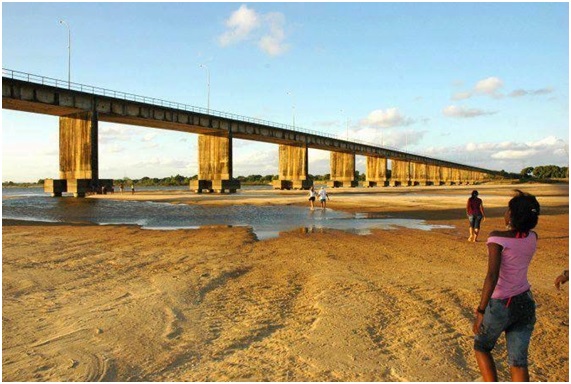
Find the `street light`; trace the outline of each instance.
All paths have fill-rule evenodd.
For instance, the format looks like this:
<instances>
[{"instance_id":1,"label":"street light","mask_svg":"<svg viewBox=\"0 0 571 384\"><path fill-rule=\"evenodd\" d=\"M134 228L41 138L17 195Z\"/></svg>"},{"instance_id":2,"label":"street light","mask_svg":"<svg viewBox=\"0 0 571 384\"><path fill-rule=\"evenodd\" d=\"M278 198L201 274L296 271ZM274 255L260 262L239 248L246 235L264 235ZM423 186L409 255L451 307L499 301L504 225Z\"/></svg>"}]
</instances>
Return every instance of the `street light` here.
<instances>
[{"instance_id":1,"label":"street light","mask_svg":"<svg viewBox=\"0 0 571 384\"><path fill-rule=\"evenodd\" d=\"M202 64L200 64L201 69L202 68L205 68L207 73L207 86L208 90L207 97L207 113L209 113L210 105L210 74L209 69L206 65Z\"/></svg>"},{"instance_id":2,"label":"street light","mask_svg":"<svg viewBox=\"0 0 571 384\"><path fill-rule=\"evenodd\" d=\"M294 94L293 96L292 92L289 91L286 93L292 97L292 115L293 127L295 130L295 105Z\"/></svg>"},{"instance_id":3,"label":"street light","mask_svg":"<svg viewBox=\"0 0 571 384\"><path fill-rule=\"evenodd\" d=\"M64 25L67 27L68 31L68 88L71 88L71 38L71 31L69 26L68 23L63 20L60 20L59 23Z\"/></svg>"}]
</instances>

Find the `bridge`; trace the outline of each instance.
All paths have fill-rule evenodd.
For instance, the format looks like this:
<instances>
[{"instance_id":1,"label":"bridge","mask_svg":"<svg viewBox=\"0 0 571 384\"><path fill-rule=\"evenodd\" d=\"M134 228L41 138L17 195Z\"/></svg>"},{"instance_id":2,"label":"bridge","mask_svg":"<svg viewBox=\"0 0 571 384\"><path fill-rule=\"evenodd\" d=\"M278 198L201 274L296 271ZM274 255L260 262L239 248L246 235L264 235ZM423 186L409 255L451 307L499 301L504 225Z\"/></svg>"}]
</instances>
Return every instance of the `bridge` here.
<instances>
[{"instance_id":1,"label":"bridge","mask_svg":"<svg viewBox=\"0 0 571 384\"><path fill-rule=\"evenodd\" d=\"M355 177L355 155L366 156L366 179L364 185L368 187L383 186L446 185L472 184L482 181L500 172L418 155L355 140L344 140L336 136L282 124L183 104L49 78L3 68L2 89L2 108L27 112L59 116L59 134L60 162L59 179L46 179L44 190L54 196L61 196L63 192L73 193L77 197L83 197L89 191L112 186L112 180L99 178L98 163L98 121L110 122L198 134L198 156L199 162L198 179L191 182L189 188L199 193L205 190L212 192L236 192L240 187L240 182L232 177L233 138L277 144L279 149L279 180L274 180L274 189L309 189L313 183L308 177L308 148L330 151L330 187L355 187L359 184ZM388 170L389 160L391 164L390 178Z\"/></svg>"}]
</instances>

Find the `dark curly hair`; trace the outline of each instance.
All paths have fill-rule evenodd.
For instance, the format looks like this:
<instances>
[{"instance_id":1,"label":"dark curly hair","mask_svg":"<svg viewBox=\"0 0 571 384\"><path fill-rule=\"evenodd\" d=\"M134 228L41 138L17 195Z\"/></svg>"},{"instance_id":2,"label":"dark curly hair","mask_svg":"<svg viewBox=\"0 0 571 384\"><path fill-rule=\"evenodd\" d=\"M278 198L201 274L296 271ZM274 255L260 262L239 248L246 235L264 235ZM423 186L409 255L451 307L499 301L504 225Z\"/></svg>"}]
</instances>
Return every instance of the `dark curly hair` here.
<instances>
[{"instance_id":1,"label":"dark curly hair","mask_svg":"<svg viewBox=\"0 0 571 384\"><path fill-rule=\"evenodd\" d=\"M540 205L535 196L528 193L523 192L519 190L515 190L516 196L511 199L508 204L510 212L510 223L512 228L518 232L528 232L536 226L538 222L538 217L540 213Z\"/></svg>"}]
</instances>

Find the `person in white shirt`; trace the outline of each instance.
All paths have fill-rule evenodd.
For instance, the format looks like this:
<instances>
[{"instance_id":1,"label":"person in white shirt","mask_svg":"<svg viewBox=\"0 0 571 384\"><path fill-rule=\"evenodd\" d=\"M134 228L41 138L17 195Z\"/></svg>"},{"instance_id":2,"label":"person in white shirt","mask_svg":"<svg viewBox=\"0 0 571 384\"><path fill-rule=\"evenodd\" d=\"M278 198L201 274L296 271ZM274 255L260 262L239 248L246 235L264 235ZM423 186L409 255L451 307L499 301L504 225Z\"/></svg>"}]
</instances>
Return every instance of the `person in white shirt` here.
<instances>
[{"instance_id":1,"label":"person in white shirt","mask_svg":"<svg viewBox=\"0 0 571 384\"><path fill-rule=\"evenodd\" d=\"M312 185L309 191L309 194L310 210L314 210L314 203L316 198L316 194L317 194L313 186Z\"/></svg>"},{"instance_id":2,"label":"person in white shirt","mask_svg":"<svg viewBox=\"0 0 571 384\"><path fill-rule=\"evenodd\" d=\"M321 187L321 188L318 194L320 198L320 201L322 209L326 209L326 203L328 199L329 201L329 197L324 187Z\"/></svg>"}]
</instances>

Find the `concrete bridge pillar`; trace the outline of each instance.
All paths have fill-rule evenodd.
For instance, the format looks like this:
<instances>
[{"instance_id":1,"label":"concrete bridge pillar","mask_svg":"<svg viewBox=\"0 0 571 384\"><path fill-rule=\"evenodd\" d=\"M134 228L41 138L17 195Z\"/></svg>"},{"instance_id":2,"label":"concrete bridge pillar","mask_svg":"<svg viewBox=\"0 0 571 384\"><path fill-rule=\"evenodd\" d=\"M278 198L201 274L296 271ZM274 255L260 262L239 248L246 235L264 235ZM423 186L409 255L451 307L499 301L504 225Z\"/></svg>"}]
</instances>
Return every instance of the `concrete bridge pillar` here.
<instances>
[{"instance_id":1,"label":"concrete bridge pillar","mask_svg":"<svg viewBox=\"0 0 571 384\"><path fill-rule=\"evenodd\" d=\"M411 165L409 161L403 161L399 160L391 159L391 186L411 186Z\"/></svg>"},{"instance_id":2,"label":"concrete bridge pillar","mask_svg":"<svg viewBox=\"0 0 571 384\"><path fill-rule=\"evenodd\" d=\"M274 189L309 189L313 184L312 180L308 180L308 146L299 146L279 145L279 180L274 180L273 183Z\"/></svg>"},{"instance_id":3,"label":"concrete bridge pillar","mask_svg":"<svg viewBox=\"0 0 571 384\"><path fill-rule=\"evenodd\" d=\"M331 152L330 158L331 178L327 185L330 187L355 187L359 184L355 177L355 154L349 153Z\"/></svg>"},{"instance_id":4,"label":"concrete bridge pillar","mask_svg":"<svg viewBox=\"0 0 571 384\"><path fill-rule=\"evenodd\" d=\"M432 164L427 164L427 184L430 185L434 185L439 186L441 181L440 167L436 165Z\"/></svg>"},{"instance_id":5,"label":"concrete bridge pillar","mask_svg":"<svg viewBox=\"0 0 571 384\"><path fill-rule=\"evenodd\" d=\"M54 196L62 196L63 192L73 193L74 197L84 197L89 192L101 192L102 186L111 191L113 180L100 180L98 169L98 121L96 112L81 112L59 117L59 160L60 166L59 179L46 179L44 186L44 191L50 193Z\"/></svg>"},{"instance_id":6,"label":"concrete bridge pillar","mask_svg":"<svg viewBox=\"0 0 571 384\"><path fill-rule=\"evenodd\" d=\"M475 183L474 172L469 170L466 170L464 171L466 179L465 183L468 184L473 184Z\"/></svg>"},{"instance_id":7,"label":"concrete bridge pillar","mask_svg":"<svg viewBox=\"0 0 571 384\"><path fill-rule=\"evenodd\" d=\"M234 194L240 187L240 181L232 179L232 137L207 135L199 135L198 140L198 162L199 164L198 179L190 181L190 189L200 194L205 189L210 192L214 191L220 193L227 191Z\"/></svg>"},{"instance_id":8,"label":"concrete bridge pillar","mask_svg":"<svg viewBox=\"0 0 571 384\"><path fill-rule=\"evenodd\" d=\"M444 166L440 166L440 175L441 185L450 185L451 175L451 169L448 167Z\"/></svg>"},{"instance_id":9,"label":"concrete bridge pillar","mask_svg":"<svg viewBox=\"0 0 571 384\"><path fill-rule=\"evenodd\" d=\"M451 168L451 172L450 185L460 185L461 183L461 179L460 170L457 168Z\"/></svg>"},{"instance_id":10,"label":"concrete bridge pillar","mask_svg":"<svg viewBox=\"0 0 571 384\"><path fill-rule=\"evenodd\" d=\"M469 178L468 171L463 169L459 169L459 177L460 183L458 184L465 184L463 185L469 184Z\"/></svg>"},{"instance_id":11,"label":"concrete bridge pillar","mask_svg":"<svg viewBox=\"0 0 571 384\"><path fill-rule=\"evenodd\" d=\"M366 156L366 176L365 187L388 186L387 175L387 166L388 166L386 158Z\"/></svg>"},{"instance_id":12,"label":"concrete bridge pillar","mask_svg":"<svg viewBox=\"0 0 571 384\"><path fill-rule=\"evenodd\" d=\"M417 185L424 186L428 185L427 163L416 163L412 162L411 165L412 173L411 171L412 177L412 185Z\"/></svg>"}]
</instances>

